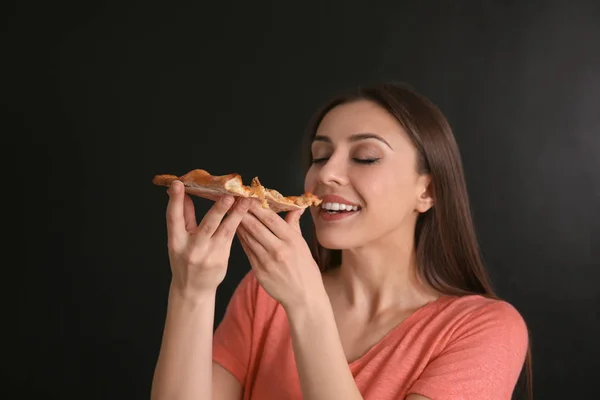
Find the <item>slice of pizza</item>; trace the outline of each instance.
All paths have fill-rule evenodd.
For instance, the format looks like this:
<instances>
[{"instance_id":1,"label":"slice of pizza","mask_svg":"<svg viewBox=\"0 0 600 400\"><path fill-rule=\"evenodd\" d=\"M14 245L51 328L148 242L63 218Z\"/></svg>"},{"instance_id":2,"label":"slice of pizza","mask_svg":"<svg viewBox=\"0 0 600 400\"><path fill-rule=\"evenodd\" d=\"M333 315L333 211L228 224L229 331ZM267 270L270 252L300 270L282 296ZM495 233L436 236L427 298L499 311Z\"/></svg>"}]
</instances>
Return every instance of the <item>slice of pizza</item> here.
<instances>
[{"instance_id":1,"label":"slice of pizza","mask_svg":"<svg viewBox=\"0 0 600 400\"><path fill-rule=\"evenodd\" d=\"M235 173L219 176L214 176L202 169L195 169L181 176L167 174L157 175L154 177L152 182L157 185L169 187L174 180L179 180L184 184L186 193L215 201L224 195L231 195L240 197L255 198L259 200L264 208L269 208L278 213L281 212L306 208L310 206L318 206L322 201L318 197L308 192L300 196L284 196L276 190L264 188L256 176L252 181L250 186L244 185L241 176Z\"/></svg>"}]
</instances>

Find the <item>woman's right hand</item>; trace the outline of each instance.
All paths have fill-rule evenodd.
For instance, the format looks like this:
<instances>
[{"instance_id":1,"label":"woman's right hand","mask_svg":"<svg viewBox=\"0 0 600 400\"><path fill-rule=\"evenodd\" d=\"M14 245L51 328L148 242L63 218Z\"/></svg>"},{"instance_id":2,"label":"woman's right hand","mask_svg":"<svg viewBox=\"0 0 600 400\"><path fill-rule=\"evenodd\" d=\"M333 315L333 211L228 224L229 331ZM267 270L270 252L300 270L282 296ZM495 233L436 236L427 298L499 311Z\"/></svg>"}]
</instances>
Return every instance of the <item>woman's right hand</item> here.
<instances>
[{"instance_id":1,"label":"woman's right hand","mask_svg":"<svg viewBox=\"0 0 600 400\"><path fill-rule=\"evenodd\" d=\"M215 291L225 277L233 239L238 226L249 207L250 199L240 198L235 202L233 196L225 196L218 200L205 215L199 225L196 222L195 209L191 198L185 193L183 183L179 181L174 181L168 190L170 198L167 208L167 214L168 250L172 274L171 288L186 296L194 296ZM224 220L225 214L229 214Z\"/></svg>"}]
</instances>

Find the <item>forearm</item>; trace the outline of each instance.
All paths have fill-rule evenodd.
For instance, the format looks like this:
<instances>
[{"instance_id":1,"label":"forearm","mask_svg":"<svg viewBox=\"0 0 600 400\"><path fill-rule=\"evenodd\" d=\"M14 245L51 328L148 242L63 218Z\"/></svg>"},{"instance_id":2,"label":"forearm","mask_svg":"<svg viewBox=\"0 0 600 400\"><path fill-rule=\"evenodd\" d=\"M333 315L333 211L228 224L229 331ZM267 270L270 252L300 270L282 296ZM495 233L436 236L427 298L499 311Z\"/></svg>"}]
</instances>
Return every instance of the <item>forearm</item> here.
<instances>
[{"instance_id":1,"label":"forearm","mask_svg":"<svg viewBox=\"0 0 600 400\"><path fill-rule=\"evenodd\" d=\"M362 399L351 372L340 340L332 308L326 295L321 299L308 306L302 307L287 311L291 332L293 348L304 400L327 400L336 399L355 400Z\"/></svg>"},{"instance_id":2,"label":"forearm","mask_svg":"<svg viewBox=\"0 0 600 400\"><path fill-rule=\"evenodd\" d=\"M214 321L215 293L208 293L202 296L190 297L183 296L177 291L171 288L169 295L166 319L161 347L152 384L151 400L209 400L211 396L212 368L212 340Z\"/></svg>"}]
</instances>

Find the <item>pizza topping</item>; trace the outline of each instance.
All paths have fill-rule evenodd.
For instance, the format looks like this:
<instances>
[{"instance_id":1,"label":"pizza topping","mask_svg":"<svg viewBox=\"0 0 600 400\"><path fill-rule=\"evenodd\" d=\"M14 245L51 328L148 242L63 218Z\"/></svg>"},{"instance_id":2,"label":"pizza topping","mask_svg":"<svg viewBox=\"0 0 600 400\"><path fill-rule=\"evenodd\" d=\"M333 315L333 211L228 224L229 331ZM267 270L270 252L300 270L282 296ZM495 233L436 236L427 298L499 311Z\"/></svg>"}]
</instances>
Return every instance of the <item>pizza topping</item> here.
<instances>
[{"instance_id":1,"label":"pizza topping","mask_svg":"<svg viewBox=\"0 0 600 400\"><path fill-rule=\"evenodd\" d=\"M185 186L186 193L209 199L215 201L224 195L232 195L242 197L255 198L259 200L264 208L269 208L276 212L288 211L306 208L312 206L317 206L322 203L321 199L311 193L307 192L300 196L284 196L276 190L264 188L256 176L252 181L250 186L244 185L240 175L235 173L221 176L214 176L203 170L197 169L191 171L184 175L180 176L166 174L160 175L156 175L152 182L157 185L169 187L174 180L180 180Z\"/></svg>"}]
</instances>

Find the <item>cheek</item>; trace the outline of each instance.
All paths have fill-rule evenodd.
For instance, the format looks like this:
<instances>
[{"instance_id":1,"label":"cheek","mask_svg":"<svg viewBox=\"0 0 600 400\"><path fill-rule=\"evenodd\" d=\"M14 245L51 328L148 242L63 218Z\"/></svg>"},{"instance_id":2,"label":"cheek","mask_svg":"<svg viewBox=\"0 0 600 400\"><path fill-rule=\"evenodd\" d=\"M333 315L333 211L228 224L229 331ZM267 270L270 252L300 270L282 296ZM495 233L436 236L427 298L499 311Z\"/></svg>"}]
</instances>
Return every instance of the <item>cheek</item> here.
<instances>
[{"instance_id":1,"label":"cheek","mask_svg":"<svg viewBox=\"0 0 600 400\"><path fill-rule=\"evenodd\" d=\"M304 185L304 191L306 192L310 192L314 193L316 186L316 174L314 170L315 169L311 167L305 176Z\"/></svg>"},{"instance_id":2,"label":"cheek","mask_svg":"<svg viewBox=\"0 0 600 400\"><path fill-rule=\"evenodd\" d=\"M368 204L375 205L378 209L385 210L391 214L395 213L402 210L407 207L412 190L409 182L403 174L397 173L393 170L382 170L378 173L356 182L356 185L360 185L360 192L365 198Z\"/></svg>"},{"instance_id":3,"label":"cheek","mask_svg":"<svg viewBox=\"0 0 600 400\"><path fill-rule=\"evenodd\" d=\"M359 170L352 174L352 185L355 189L363 198L368 203L378 204L387 201L387 198L393 195L397 188L398 180L390 172L385 169L374 169Z\"/></svg>"}]
</instances>

